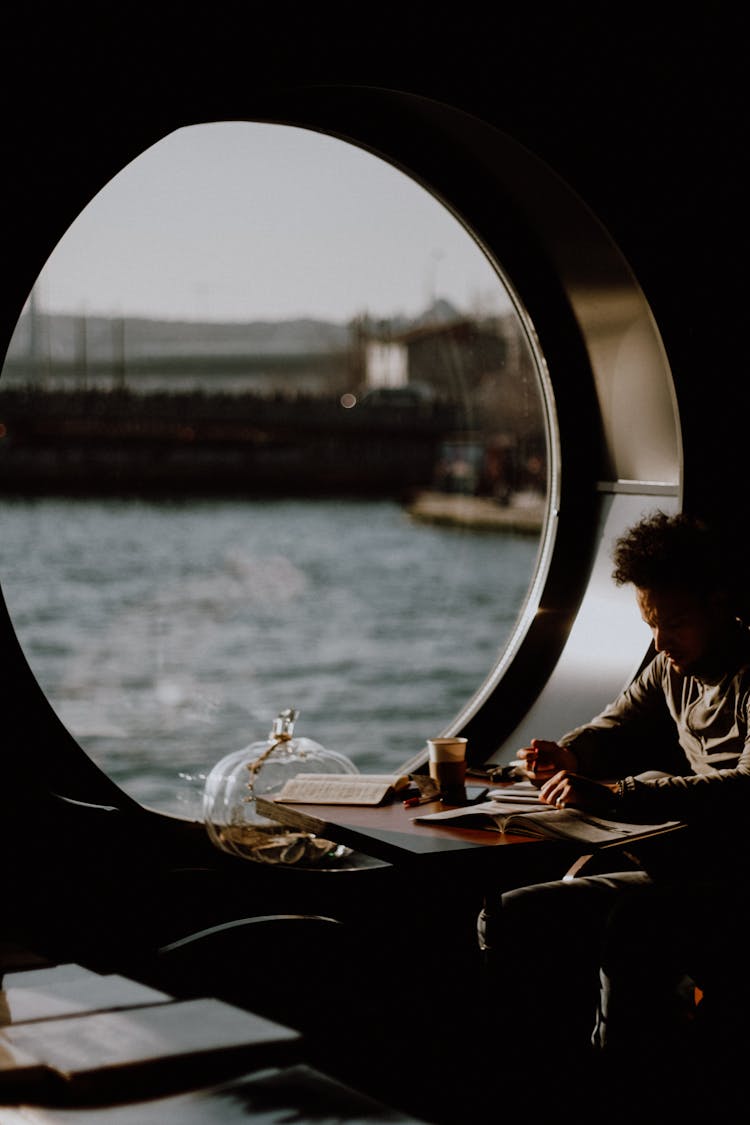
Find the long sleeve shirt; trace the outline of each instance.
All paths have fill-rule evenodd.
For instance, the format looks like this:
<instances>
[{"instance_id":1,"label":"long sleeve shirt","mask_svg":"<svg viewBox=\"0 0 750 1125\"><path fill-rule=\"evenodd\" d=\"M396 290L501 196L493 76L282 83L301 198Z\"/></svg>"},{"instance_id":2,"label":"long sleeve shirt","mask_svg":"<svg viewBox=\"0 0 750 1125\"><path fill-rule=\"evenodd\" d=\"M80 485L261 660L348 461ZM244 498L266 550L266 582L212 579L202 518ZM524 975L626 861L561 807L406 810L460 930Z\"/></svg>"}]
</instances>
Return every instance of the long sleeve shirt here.
<instances>
[{"instance_id":1,"label":"long sleeve shirt","mask_svg":"<svg viewBox=\"0 0 750 1125\"><path fill-rule=\"evenodd\" d=\"M660 652L621 695L590 722L564 735L559 742L574 751L578 762L577 772L592 778L623 781L620 812L640 816L692 820L742 809L750 827L750 634L743 629L733 667L718 678L704 679L676 671L666 656ZM665 775L643 780L636 775L648 770L663 771Z\"/></svg>"}]
</instances>

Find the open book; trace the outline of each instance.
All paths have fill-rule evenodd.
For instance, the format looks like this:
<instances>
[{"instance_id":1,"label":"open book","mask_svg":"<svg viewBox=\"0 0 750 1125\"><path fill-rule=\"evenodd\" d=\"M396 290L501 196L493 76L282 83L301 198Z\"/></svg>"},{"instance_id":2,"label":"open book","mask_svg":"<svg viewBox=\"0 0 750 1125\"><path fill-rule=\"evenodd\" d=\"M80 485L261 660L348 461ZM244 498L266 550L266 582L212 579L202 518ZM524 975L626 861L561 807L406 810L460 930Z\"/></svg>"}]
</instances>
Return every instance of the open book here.
<instances>
[{"instance_id":1,"label":"open book","mask_svg":"<svg viewBox=\"0 0 750 1125\"><path fill-rule=\"evenodd\" d=\"M301 1039L299 1032L216 999L205 998L15 1023L0 1030L0 1101L32 1101L41 1096L62 1096L65 1089L80 1094L101 1096L124 1084L132 1091L183 1072L186 1066L195 1077L219 1061L247 1065L264 1065L298 1049Z\"/></svg>"},{"instance_id":2,"label":"open book","mask_svg":"<svg viewBox=\"0 0 750 1125\"><path fill-rule=\"evenodd\" d=\"M62 964L45 968L3 974L0 996L0 1028L18 1023L98 1011L144 1006L174 1000L171 996L128 978L115 974L99 974L76 964Z\"/></svg>"},{"instance_id":3,"label":"open book","mask_svg":"<svg viewBox=\"0 0 750 1125\"><path fill-rule=\"evenodd\" d=\"M287 781L276 797L277 801L297 803L358 805L378 805L393 793L409 785L409 777L389 774L326 774L302 773Z\"/></svg>"},{"instance_id":4,"label":"open book","mask_svg":"<svg viewBox=\"0 0 750 1125\"><path fill-rule=\"evenodd\" d=\"M285 1122L345 1123L349 1125L424 1125L410 1115L380 1102L303 1063L286 1067L269 1067L215 1084L143 1101L60 1109L30 1104L0 1108L0 1125L250 1125L281 1125ZM186 1072L185 1086L194 1086Z\"/></svg>"},{"instance_id":5,"label":"open book","mask_svg":"<svg viewBox=\"0 0 750 1125\"><path fill-rule=\"evenodd\" d=\"M415 822L438 826L486 829L508 834L574 841L589 845L605 845L680 826L681 822L676 820L656 823L646 822L621 821L584 812L571 807L561 809L542 803L533 795L512 794L509 790L506 796L503 792L499 797L468 807L462 807L415 817Z\"/></svg>"}]
</instances>

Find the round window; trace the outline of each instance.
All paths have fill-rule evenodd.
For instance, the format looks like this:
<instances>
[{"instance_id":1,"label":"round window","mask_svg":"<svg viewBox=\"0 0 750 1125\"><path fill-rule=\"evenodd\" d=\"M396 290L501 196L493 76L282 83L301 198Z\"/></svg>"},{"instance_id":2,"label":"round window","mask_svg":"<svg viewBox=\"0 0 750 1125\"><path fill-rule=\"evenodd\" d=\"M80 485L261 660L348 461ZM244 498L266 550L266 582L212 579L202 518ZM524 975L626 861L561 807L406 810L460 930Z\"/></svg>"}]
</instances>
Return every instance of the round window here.
<instances>
[{"instance_id":1,"label":"round window","mask_svg":"<svg viewBox=\"0 0 750 1125\"><path fill-rule=\"evenodd\" d=\"M223 122L180 129L141 155L98 194L59 242L41 274L11 342L0 386L3 586L12 620L33 672L63 723L93 759L128 793L153 808L193 816L205 774L217 759L265 734L282 707L299 709L298 730L368 770L395 771L462 711L496 666L520 622L540 560L549 494L550 426L542 363L511 283L456 216L420 185L385 161L344 141L292 126Z\"/></svg>"}]
</instances>

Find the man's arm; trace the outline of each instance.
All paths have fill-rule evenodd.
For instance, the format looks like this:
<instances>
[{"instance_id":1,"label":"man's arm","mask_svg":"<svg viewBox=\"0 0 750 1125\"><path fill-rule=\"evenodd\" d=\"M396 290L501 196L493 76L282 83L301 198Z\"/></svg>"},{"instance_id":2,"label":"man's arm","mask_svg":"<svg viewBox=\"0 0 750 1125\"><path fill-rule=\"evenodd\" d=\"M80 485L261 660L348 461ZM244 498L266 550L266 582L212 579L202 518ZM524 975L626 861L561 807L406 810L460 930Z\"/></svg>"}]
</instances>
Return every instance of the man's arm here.
<instances>
[{"instance_id":1,"label":"man's arm","mask_svg":"<svg viewBox=\"0 0 750 1125\"><path fill-rule=\"evenodd\" d=\"M627 819L693 819L731 814L735 809L741 813L744 824L750 803L750 672L741 673L725 693L723 705L710 714L704 724L690 735L701 744L701 751L693 755L693 769L688 771L686 754L682 769L667 770L665 774L649 778L637 776L642 770L618 769L614 760L611 777L618 781L609 787L613 790L613 813ZM586 753L580 755L578 772L585 777L577 778L571 774L557 776L555 784L540 792L545 800L567 799L569 803L590 808L607 795L601 790L586 789ZM691 730L688 720L691 710L688 696L678 717L686 731ZM629 762L629 755L623 754L618 761L621 767ZM579 750L579 740L573 740L575 751Z\"/></svg>"},{"instance_id":2,"label":"man's arm","mask_svg":"<svg viewBox=\"0 0 750 1125\"><path fill-rule=\"evenodd\" d=\"M616 806L625 815L690 819L740 810L746 818L750 800L750 739L746 739L736 767L713 770L709 772L686 775L671 775L646 780L627 775L617 783Z\"/></svg>"},{"instance_id":3,"label":"man's arm","mask_svg":"<svg viewBox=\"0 0 750 1125\"><path fill-rule=\"evenodd\" d=\"M616 700L590 722L563 736L558 743L534 738L530 745L518 751L517 756L524 764L531 780L540 787L540 799L546 803L569 805L603 813L612 809L614 801L620 799L621 789L616 783L617 779L650 768L666 769L677 764L678 771L685 768L684 754L676 755L676 728L666 703L662 681L662 661L656 658Z\"/></svg>"},{"instance_id":4,"label":"man's arm","mask_svg":"<svg viewBox=\"0 0 750 1125\"><path fill-rule=\"evenodd\" d=\"M559 740L559 744L574 755L575 766L560 765L589 778L600 780L612 780L654 769L680 773L687 769L687 763L677 741L677 728L666 701L664 686L665 665L663 657L657 656L611 704L589 722L563 735Z\"/></svg>"},{"instance_id":5,"label":"man's arm","mask_svg":"<svg viewBox=\"0 0 750 1125\"><path fill-rule=\"evenodd\" d=\"M522 762L529 777L535 784L541 786L556 773L563 769L575 771L578 767L578 760L573 751L555 742L533 738L530 745L517 752L517 759Z\"/></svg>"}]
</instances>

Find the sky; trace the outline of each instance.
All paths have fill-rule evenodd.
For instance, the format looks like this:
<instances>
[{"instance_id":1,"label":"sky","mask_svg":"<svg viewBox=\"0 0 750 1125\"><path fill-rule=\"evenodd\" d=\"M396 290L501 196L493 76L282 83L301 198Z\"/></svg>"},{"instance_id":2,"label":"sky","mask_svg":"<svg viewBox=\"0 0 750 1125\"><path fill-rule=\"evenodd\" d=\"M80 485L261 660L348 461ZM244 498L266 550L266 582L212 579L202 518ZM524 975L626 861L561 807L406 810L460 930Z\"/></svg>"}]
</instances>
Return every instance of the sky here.
<instances>
[{"instance_id":1,"label":"sky","mask_svg":"<svg viewBox=\"0 0 750 1125\"><path fill-rule=\"evenodd\" d=\"M382 159L338 139L295 127L245 122L222 122L181 128L144 152L108 183L76 219L51 254L35 286L39 308L49 312L199 320L275 320L306 316L343 323L364 312L373 316L418 315L436 298L447 299L461 311L488 313L506 310L510 302L498 273L460 221L421 186Z\"/></svg>"}]
</instances>

